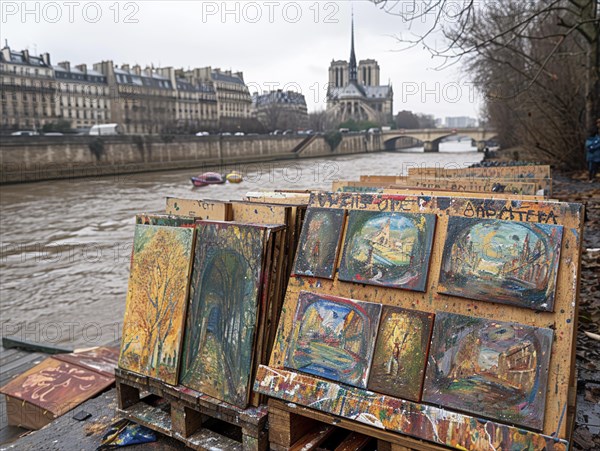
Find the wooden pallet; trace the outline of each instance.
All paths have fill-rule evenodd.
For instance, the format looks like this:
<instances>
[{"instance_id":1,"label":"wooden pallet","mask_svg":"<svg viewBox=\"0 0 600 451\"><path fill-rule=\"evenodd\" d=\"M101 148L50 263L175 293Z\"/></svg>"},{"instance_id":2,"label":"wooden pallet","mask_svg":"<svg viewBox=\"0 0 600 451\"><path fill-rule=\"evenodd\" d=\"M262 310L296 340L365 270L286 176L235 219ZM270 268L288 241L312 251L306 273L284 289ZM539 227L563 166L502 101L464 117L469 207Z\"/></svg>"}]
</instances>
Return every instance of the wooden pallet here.
<instances>
[{"instance_id":1,"label":"wooden pallet","mask_svg":"<svg viewBox=\"0 0 600 451\"><path fill-rule=\"evenodd\" d=\"M321 438L330 433L332 427L340 428L353 431L347 442L360 439L360 443L367 443L366 438L377 441L377 451L446 451L448 448L394 433L351 420L275 399L269 399L268 403L269 413L269 431L270 449L274 451L291 451L316 449L313 443L317 442L317 447L322 442ZM349 448L339 448L342 449L360 449L356 444Z\"/></svg>"},{"instance_id":2,"label":"wooden pallet","mask_svg":"<svg viewBox=\"0 0 600 451\"><path fill-rule=\"evenodd\" d=\"M213 450L218 449L252 451L266 451L268 447L267 418L267 406L252 407L244 410L225 403L193 390L180 386L172 386L157 380L121 369L115 371L118 407L117 411L124 417L155 431L174 438L195 450Z\"/></svg>"}]
</instances>

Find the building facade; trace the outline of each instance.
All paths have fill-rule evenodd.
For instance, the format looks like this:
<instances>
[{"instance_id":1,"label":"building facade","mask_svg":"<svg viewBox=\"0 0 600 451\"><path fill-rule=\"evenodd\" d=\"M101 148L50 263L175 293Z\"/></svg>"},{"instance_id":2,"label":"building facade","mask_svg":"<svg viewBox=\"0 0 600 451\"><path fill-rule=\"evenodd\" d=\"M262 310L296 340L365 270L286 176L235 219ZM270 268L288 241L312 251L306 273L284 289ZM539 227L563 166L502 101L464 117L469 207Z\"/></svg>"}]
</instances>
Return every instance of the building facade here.
<instances>
[{"instance_id":1,"label":"building facade","mask_svg":"<svg viewBox=\"0 0 600 451\"><path fill-rule=\"evenodd\" d=\"M357 65L354 42L354 21L352 20L350 61L336 60L331 62L329 70L329 86L327 96L327 111L330 121L341 123L351 119L357 121L368 121L384 125L391 123L393 119L393 90L391 84L385 85L380 85L380 68L376 60L371 59L361 60Z\"/></svg>"},{"instance_id":2,"label":"building facade","mask_svg":"<svg viewBox=\"0 0 600 451\"><path fill-rule=\"evenodd\" d=\"M65 61L53 66L55 77L57 93L55 100L56 118L69 122L73 128L79 129L88 128L96 124L102 124L108 122L111 117L110 91L106 76L83 65L72 67L70 63Z\"/></svg>"},{"instance_id":3,"label":"building facade","mask_svg":"<svg viewBox=\"0 0 600 451\"><path fill-rule=\"evenodd\" d=\"M1 81L0 108L1 128L9 130L25 129L30 130L39 130L45 125L57 119L55 107L56 91L56 82L50 60L50 55L46 53L39 56L33 56L26 50L17 53L6 46L0 50L0 73Z\"/></svg>"},{"instance_id":4,"label":"building facade","mask_svg":"<svg viewBox=\"0 0 600 451\"><path fill-rule=\"evenodd\" d=\"M17 53L6 46L0 52L0 81L2 85L0 104L1 130L41 130L45 125L58 122L69 123L71 128L86 129L96 124L117 123L124 132L129 134L186 133L202 131L235 130L244 130L247 122L253 120L252 100L241 72L223 71L209 67L189 70L175 69L171 67L159 68L123 65L118 66L111 61L102 61L89 68L85 65L72 65L68 60L52 66L48 52L38 57L32 55L26 50Z\"/></svg>"},{"instance_id":5,"label":"building facade","mask_svg":"<svg viewBox=\"0 0 600 451\"><path fill-rule=\"evenodd\" d=\"M290 129L294 130L305 129L308 125L308 112L305 97L300 93L289 91L276 90L263 94L254 94L252 99L257 118L263 125L267 131L282 130Z\"/></svg>"}]
</instances>

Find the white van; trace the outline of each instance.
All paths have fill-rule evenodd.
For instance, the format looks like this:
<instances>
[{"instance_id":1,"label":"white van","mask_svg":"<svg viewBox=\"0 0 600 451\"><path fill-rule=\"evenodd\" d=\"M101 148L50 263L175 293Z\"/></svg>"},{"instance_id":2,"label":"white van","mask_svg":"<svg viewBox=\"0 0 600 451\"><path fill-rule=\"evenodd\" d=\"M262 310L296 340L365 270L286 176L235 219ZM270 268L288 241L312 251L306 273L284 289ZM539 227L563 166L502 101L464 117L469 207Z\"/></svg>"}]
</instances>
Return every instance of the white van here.
<instances>
[{"instance_id":1,"label":"white van","mask_svg":"<svg viewBox=\"0 0 600 451\"><path fill-rule=\"evenodd\" d=\"M112 135L116 135L121 134L121 132L118 124L114 123L110 124L98 124L91 127L89 131L89 135L96 135L94 136L105 135L107 136Z\"/></svg>"}]
</instances>

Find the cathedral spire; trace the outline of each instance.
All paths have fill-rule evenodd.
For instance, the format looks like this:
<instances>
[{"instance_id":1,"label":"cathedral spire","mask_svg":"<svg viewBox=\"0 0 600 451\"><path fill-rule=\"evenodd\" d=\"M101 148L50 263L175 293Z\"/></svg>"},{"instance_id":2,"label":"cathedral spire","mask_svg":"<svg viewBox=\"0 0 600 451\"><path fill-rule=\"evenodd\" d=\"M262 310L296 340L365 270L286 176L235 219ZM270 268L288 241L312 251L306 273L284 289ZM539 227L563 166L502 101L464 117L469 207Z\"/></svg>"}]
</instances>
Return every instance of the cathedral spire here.
<instances>
[{"instance_id":1,"label":"cathedral spire","mask_svg":"<svg viewBox=\"0 0 600 451\"><path fill-rule=\"evenodd\" d=\"M353 81L356 82L358 77L357 76L357 66L355 53L354 40L354 15L352 9L351 32L351 50L349 66L349 81Z\"/></svg>"}]
</instances>

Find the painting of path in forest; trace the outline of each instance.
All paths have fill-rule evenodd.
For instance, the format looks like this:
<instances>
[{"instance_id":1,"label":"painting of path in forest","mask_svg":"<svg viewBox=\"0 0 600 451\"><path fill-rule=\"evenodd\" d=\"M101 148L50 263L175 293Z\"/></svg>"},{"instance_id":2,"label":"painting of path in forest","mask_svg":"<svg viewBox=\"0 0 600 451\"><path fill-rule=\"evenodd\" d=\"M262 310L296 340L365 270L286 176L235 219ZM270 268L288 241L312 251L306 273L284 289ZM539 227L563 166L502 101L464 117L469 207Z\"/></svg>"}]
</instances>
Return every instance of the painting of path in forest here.
<instances>
[{"instance_id":1,"label":"painting of path in forest","mask_svg":"<svg viewBox=\"0 0 600 451\"><path fill-rule=\"evenodd\" d=\"M135 225L134 245L124 321L119 366L125 369L162 380L170 384L176 384L187 297L187 289L191 267L194 229L143 225Z\"/></svg>"},{"instance_id":2,"label":"painting of path in forest","mask_svg":"<svg viewBox=\"0 0 600 451\"><path fill-rule=\"evenodd\" d=\"M253 346L257 321L257 309L262 277L263 251L268 230L259 226L228 223L200 222L197 231L198 235L185 334L180 384L242 408L247 406L249 397L253 358Z\"/></svg>"}]
</instances>

